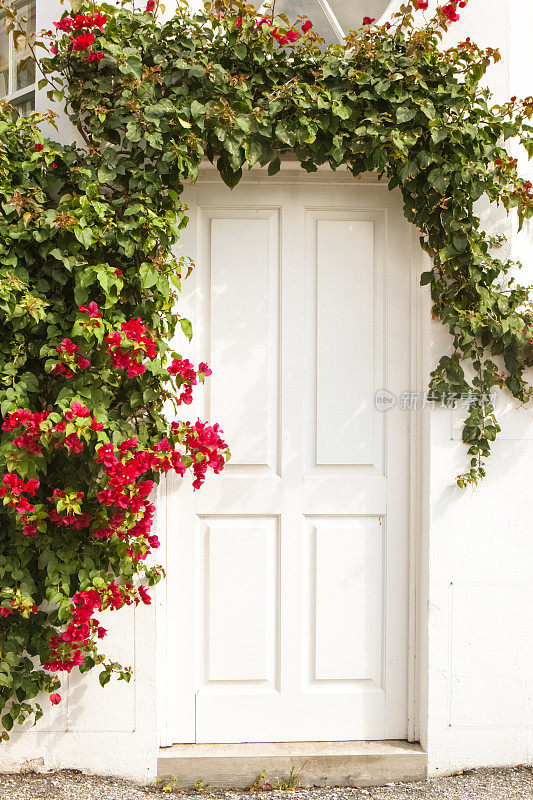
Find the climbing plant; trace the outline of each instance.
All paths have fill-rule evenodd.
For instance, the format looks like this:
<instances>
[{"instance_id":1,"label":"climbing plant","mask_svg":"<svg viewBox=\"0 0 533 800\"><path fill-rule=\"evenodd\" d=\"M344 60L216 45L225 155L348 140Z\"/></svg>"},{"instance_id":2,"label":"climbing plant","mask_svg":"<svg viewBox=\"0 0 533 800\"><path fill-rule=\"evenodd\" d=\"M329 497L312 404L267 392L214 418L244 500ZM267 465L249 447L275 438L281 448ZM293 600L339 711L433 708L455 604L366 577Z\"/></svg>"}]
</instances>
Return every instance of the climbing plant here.
<instances>
[{"instance_id":1,"label":"climbing plant","mask_svg":"<svg viewBox=\"0 0 533 800\"><path fill-rule=\"evenodd\" d=\"M180 317L177 296L190 264L172 250L188 217L180 195L185 184L196 179L203 158L215 162L226 185L236 187L245 169L259 165L276 174L284 151L293 151L308 173L325 163L358 174L372 170L403 196L405 217L417 228L432 265L420 280L430 286L434 313L449 329L452 346L431 375L430 396L442 400L468 395L471 403L462 434L472 461L458 484L476 483L485 473L485 461L499 429L489 394L503 385L522 403L532 395L523 373L532 363L533 316L528 289L515 283L513 262L497 258L498 241L481 230L476 202L484 197L516 214L519 226L533 214L532 184L521 178L505 143L516 140L532 155L533 98L493 106L481 80L498 53L467 40L449 48L441 40L466 3L452 0L427 17L428 0L405 2L386 25L369 18L341 44L325 47L305 16L292 21L232 0L216 0L194 14L184 5L162 23L154 0L138 11L125 0L117 5L75 4L36 45L49 50L39 62L50 98L63 103L84 144L63 146L42 137L39 115L15 119L6 103L0 109L0 311L3 327L0 348L3 483L0 493L4 502L0 532L0 703L5 737L15 722L42 711L34 699L43 688L59 703L59 673L101 665L100 682L106 683L113 672L127 681L131 672L100 654L98 641L106 635L95 613L150 599L145 587L158 581L162 571L146 558L159 543L150 530L154 509L149 496L160 473L192 471L195 489L201 486L208 467L220 472L229 453L216 424L168 421L164 406L189 404L193 387L211 372L204 362L196 367L170 348L176 326L191 337L190 321ZM7 22L21 40L16 13L7 9Z\"/></svg>"}]
</instances>

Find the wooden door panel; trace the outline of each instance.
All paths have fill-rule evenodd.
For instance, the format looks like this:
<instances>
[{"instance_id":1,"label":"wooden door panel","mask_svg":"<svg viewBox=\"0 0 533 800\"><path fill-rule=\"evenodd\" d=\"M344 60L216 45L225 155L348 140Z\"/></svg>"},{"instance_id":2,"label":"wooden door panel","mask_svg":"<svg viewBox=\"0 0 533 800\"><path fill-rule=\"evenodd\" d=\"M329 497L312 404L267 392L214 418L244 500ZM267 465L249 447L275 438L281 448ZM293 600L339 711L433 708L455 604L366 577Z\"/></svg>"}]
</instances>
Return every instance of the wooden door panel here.
<instances>
[{"instance_id":1,"label":"wooden door panel","mask_svg":"<svg viewBox=\"0 0 533 800\"><path fill-rule=\"evenodd\" d=\"M167 656L176 676L169 687L165 744L182 741L213 742L403 738L406 734L408 517L408 415L396 408L385 413L376 410L375 395L382 388L398 394L409 387L409 270L406 226L397 197L377 187L322 185L306 180L241 185L232 192L208 180L189 190L190 220L181 249L196 260L196 270L185 286L181 312L191 317L196 335L190 348L178 347L188 357L209 362L214 374L198 392L190 413L221 423L234 456L221 476L211 478L194 495L187 481L173 480L167 491L167 635L177 634Z\"/></svg>"}]
</instances>

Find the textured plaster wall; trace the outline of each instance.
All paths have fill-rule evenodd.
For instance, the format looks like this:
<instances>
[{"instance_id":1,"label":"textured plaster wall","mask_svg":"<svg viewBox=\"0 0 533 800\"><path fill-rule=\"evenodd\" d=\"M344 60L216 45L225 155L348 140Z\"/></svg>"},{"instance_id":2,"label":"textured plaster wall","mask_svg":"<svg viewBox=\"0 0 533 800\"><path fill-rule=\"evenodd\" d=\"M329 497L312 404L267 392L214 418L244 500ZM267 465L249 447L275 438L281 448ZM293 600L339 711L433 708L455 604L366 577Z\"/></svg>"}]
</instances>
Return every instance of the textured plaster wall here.
<instances>
[{"instance_id":1,"label":"textured plaster wall","mask_svg":"<svg viewBox=\"0 0 533 800\"><path fill-rule=\"evenodd\" d=\"M427 702L426 739L430 771L435 774L482 764L532 763L533 759L533 522L533 406L526 411L503 395L498 402L503 431L493 451L488 477L478 489L460 491L451 483L453 475L464 469L464 451L460 441L462 413L443 410L429 412L429 495L427 639ZM533 21L533 4L528 0L470 0L452 34L459 40L469 35L481 45L500 47L503 60L491 70L488 81L498 103L513 94L531 94L533 57L526 37ZM512 233L506 247L511 256L523 259L522 282L533 283L532 255L533 229L529 224L520 235ZM446 347L447 337L438 324L430 325L430 361L435 363ZM498 214L480 207L481 216L488 230L509 232L509 224Z\"/></svg>"}]
</instances>

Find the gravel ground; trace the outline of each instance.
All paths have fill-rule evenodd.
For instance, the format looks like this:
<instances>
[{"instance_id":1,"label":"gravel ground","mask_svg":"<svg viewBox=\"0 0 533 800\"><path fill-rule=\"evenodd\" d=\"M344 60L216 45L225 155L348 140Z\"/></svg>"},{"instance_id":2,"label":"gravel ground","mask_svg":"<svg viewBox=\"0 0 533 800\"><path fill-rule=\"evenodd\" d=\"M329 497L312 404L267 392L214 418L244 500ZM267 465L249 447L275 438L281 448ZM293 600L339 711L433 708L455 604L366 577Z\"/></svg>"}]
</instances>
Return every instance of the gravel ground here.
<instances>
[{"instance_id":1,"label":"gravel ground","mask_svg":"<svg viewBox=\"0 0 533 800\"><path fill-rule=\"evenodd\" d=\"M167 794L153 787L142 787L128 781L84 775L74 771L63 771L45 774L32 773L0 775L0 800L147 800L172 796L184 798L199 797L203 800L289 800L533 800L533 768L520 766L506 769L487 769L471 770L449 777L433 778L421 783L389 784L382 787L370 789L324 788L307 790L258 792L251 794L247 792L209 789L199 792L177 789Z\"/></svg>"}]
</instances>

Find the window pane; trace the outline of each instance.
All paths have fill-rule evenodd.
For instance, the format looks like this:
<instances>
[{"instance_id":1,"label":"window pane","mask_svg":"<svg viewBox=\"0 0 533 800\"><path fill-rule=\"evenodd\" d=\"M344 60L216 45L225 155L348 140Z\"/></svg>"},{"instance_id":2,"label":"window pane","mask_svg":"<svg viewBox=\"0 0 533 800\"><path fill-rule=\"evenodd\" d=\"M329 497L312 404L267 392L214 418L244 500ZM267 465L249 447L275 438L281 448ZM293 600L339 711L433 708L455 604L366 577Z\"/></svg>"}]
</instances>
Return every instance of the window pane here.
<instances>
[{"instance_id":1,"label":"window pane","mask_svg":"<svg viewBox=\"0 0 533 800\"><path fill-rule=\"evenodd\" d=\"M31 112L35 110L35 102L34 98L33 93L29 96L27 96L21 100L15 101L12 103L15 108L15 116L28 116Z\"/></svg>"},{"instance_id":2,"label":"window pane","mask_svg":"<svg viewBox=\"0 0 533 800\"><path fill-rule=\"evenodd\" d=\"M14 51L14 67L15 71L13 91L18 91L34 84L35 80L35 63L28 47ZM19 12L19 20L24 17L28 20L20 26L30 35L35 32L35 3L29 3L20 7Z\"/></svg>"},{"instance_id":3,"label":"window pane","mask_svg":"<svg viewBox=\"0 0 533 800\"><path fill-rule=\"evenodd\" d=\"M2 25L0 28L0 97L4 97L8 94L9 90L8 80L9 76L9 38Z\"/></svg>"}]
</instances>

